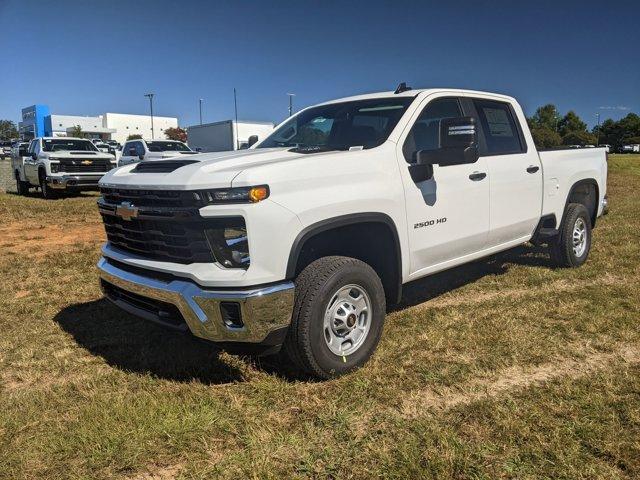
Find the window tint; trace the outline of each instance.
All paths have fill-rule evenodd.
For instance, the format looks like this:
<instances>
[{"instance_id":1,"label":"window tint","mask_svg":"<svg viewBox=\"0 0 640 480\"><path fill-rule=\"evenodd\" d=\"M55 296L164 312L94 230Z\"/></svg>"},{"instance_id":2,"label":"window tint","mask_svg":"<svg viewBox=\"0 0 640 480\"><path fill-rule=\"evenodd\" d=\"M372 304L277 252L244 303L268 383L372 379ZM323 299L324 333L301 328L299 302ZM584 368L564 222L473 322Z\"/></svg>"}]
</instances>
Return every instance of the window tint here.
<instances>
[{"instance_id":1,"label":"window tint","mask_svg":"<svg viewBox=\"0 0 640 480\"><path fill-rule=\"evenodd\" d=\"M76 140L54 139L43 140L43 150L47 152L64 151L94 151L98 150L94 147L93 143L87 140Z\"/></svg>"},{"instance_id":2,"label":"window tint","mask_svg":"<svg viewBox=\"0 0 640 480\"><path fill-rule=\"evenodd\" d=\"M143 142L135 142L136 154L136 155L140 156L141 155L145 155L145 149L142 143Z\"/></svg>"},{"instance_id":3,"label":"window tint","mask_svg":"<svg viewBox=\"0 0 640 480\"><path fill-rule=\"evenodd\" d=\"M411 163L415 162L416 152L423 150L434 150L439 148L439 130L440 120L447 118L453 118L462 116L462 112L457 98L440 98L429 103L424 109L413 126L403 146L403 153L406 161Z\"/></svg>"},{"instance_id":4,"label":"window tint","mask_svg":"<svg viewBox=\"0 0 640 480\"><path fill-rule=\"evenodd\" d=\"M523 152L523 147L520 140L520 135L512 114L509 104L501 102L487 100L475 99L473 101L479 117L486 143L488 154L499 154L518 153Z\"/></svg>"}]
</instances>

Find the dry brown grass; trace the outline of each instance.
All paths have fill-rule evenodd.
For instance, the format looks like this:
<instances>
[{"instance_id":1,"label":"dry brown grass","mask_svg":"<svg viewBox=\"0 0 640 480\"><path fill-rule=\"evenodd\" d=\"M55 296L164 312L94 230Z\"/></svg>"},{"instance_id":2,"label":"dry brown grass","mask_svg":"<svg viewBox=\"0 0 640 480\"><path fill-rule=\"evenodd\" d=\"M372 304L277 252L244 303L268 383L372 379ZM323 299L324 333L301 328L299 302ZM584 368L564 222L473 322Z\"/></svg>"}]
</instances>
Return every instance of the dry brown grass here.
<instances>
[{"instance_id":1,"label":"dry brown grass","mask_svg":"<svg viewBox=\"0 0 640 480\"><path fill-rule=\"evenodd\" d=\"M223 354L192 338L176 335L127 315L100 298L95 268L103 236L93 194L47 202L33 196L0 195L0 478L119 478L142 479L193 478L640 478L640 367L638 363L640 304L640 197L640 156L612 156L609 188L612 213L598 223L590 259L580 270L552 270L545 251L527 246L407 285L403 304L387 314L384 337L373 359L360 371L333 381L317 382L300 377L272 359L252 359Z\"/></svg>"}]
</instances>

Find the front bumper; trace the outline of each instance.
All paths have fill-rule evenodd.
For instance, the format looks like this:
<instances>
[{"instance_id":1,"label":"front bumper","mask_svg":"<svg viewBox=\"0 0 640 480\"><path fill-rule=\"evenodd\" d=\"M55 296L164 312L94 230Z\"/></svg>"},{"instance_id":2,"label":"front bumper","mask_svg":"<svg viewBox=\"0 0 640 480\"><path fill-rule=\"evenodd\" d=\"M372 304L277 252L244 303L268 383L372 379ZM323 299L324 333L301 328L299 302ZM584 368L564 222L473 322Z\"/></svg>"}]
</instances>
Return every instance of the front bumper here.
<instances>
[{"instance_id":1,"label":"front bumper","mask_svg":"<svg viewBox=\"0 0 640 480\"><path fill-rule=\"evenodd\" d=\"M271 336L276 336L279 340L290 324L293 306L294 283L285 282L263 287L227 290L205 289L190 281L176 278L153 278L121 268L103 257L98 263L103 291L110 300L123 309L133 314L158 323L165 324L162 308L157 308L157 304L169 304L177 308L182 319L193 335L214 342L264 343ZM239 313L239 321L230 322L228 314L222 312L230 307ZM117 294L122 290L126 294Z\"/></svg>"},{"instance_id":2,"label":"front bumper","mask_svg":"<svg viewBox=\"0 0 640 480\"><path fill-rule=\"evenodd\" d=\"M47 176L46 179L48 186L54 189L61 189L74 188L83 189L98 188L98 183L104 174L98 174L96 175L71 175L51 176Z\"/></svg>"}]
</instances>

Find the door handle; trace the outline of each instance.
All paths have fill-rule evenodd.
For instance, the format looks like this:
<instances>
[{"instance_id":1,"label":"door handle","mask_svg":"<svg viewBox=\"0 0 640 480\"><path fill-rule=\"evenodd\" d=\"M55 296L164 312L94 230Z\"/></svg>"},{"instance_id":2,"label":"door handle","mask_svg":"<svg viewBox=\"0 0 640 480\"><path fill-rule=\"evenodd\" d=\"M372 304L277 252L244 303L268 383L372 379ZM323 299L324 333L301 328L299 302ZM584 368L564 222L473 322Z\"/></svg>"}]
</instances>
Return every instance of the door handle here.
<instances>
[{"instance_id":1,"label":"door handle","mask_svg":"<svg viewBox=\"0 0 640 480\"><path fill-rule=\"evenodd\" d=\"M485 178L487 174L484 172L475 172L471 174L470 173L469 178L473 181L479 181Z\"/></svg>"},{"instance_id":2,"label":"door handle","mask_svg":"<svg viewBox=\"0 0 640 480\"><path fill-rule=\"evenodd\" d=\"M527 172L532 174L537 172L539 169L539 167L538 166L530 165L526 170Z\"/></svg>"}]
</instances>

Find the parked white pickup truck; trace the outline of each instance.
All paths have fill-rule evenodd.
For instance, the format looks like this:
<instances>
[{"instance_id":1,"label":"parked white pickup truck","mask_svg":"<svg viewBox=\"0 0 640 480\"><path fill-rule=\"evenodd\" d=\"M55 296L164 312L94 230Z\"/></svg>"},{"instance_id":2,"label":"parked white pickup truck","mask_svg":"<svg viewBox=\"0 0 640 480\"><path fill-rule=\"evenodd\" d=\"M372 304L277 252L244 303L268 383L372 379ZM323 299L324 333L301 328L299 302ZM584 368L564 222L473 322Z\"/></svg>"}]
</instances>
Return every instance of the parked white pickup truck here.
<instances>
[{"instance_id":1,"label":"parked white pickup truck","mask_svg":"<svg viewBox=\"0 0 640 480\"><path fill-rule=\"evenodd\" d=\"M118 166L121 166L145 160L159 160L186 155L192 155L196 153L192 150L184 143L179 141L165 140L152 140L135 139L126 142L122 150L122 154L118 162Z\"/></svg>"},{"instance_id":2,"label":"parked white pickup truck","mask_svg":"<svg viewBox=\"0 0 640 480\"><path fill-rule=\"evenodd\" d=\"M48 199L57 197L58 192L97 189L99 179L107 172L116 166L115 157L111 154L100 152L92 142L86 139L66 137L39 137L32 140L29 145L26 156L19 155L12 159L18 194L26 195L31 187L39 187L44 198Z\"/></svg>"},{"instance_id":3,"label":"parked white pickup truck","mask_svg":"<svg viewBox=\"0 0 640 480\"><path fill-rule=\"evenodd\" d=\"M320 378L339 375L364 364L376 347L382 331L387 303L399 300L403 283L529 242L548 245L560 266L577 267L586 261L590 249L592 229L606 208L607 159L604 149L537 152L520 105L511 97L490 93L449 89L410 90L401 85L396 91L340 99L302 110L249 150L198 155L159 162L142 162L112 171L101 180L100 209L108 238L98 265L105 295L128 312L226 346L254 344L271 353L282 347L297 367Z\"/></svg>"}]
</instances>

